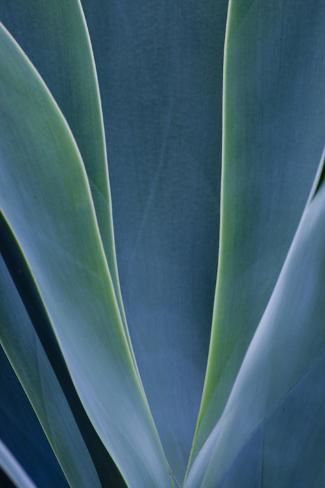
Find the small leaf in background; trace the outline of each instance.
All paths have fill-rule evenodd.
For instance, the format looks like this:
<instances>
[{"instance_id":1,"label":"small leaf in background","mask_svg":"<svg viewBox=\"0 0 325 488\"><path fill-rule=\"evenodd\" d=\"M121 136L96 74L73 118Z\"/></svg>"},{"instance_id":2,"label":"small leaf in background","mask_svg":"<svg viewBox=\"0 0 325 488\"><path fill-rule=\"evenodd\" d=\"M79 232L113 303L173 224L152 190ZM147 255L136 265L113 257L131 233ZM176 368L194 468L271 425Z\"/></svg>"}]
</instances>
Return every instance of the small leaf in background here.
<instances>
[{"instance_id":1,"label":"small leaf in background","mask_svg":"<svg viewBox=\"0 0 325 488\"><path fill-rule=\"evenodd\" d=\"M18 488L36 488L34 484L27 475L11 453L3 443L0 439L0 481L4 483L2 486L15 486Z\"/></svg>"},{"instance_id":2,"label":"small leaf in background","mask_svg":"<svg viewBox=\"0 0 325 488\"><path fill-rule=\"evenodd\" d=\"M68 486L59 465L35 414L5 354L0 345L0 385L1 391L0 414L0 440L5 444L12 454L22 466L24 470L37 486L51 486L52 483L63 488ZM3 316L1 313L1 327L3 322ZM0 483L0 487L4 486ZM0 465L3 468L1 461Z\"/></svg>"}]
</instances>

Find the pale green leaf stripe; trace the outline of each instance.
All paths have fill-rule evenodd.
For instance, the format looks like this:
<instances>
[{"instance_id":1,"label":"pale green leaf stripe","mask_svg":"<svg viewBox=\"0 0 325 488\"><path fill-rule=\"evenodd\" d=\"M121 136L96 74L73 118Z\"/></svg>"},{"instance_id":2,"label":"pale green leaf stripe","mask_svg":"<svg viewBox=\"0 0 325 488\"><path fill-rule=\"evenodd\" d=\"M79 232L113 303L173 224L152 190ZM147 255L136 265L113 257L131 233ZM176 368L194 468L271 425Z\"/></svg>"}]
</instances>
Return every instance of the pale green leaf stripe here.
<instances>
[{"instance_id":1,"label":"pale green leaf stripe","mask_svg":"<svg viewBox=\"0 0 325 488\"><path fill-rule=\"evenodd\" d=\"M24 54L5 29L0 27L0 102L1 106L0 129L1 134L0 145L1 162L0 171L0 204L4 214L32 272L41 298L46 307L51 323L77 391L88 415L104 444L130 486L170 486L168 467L129 348L98 231L88 183L81 158L68 127L46 86Z\"/></svg>"},{"instance_id":2,"label":"pale green leaf stripe","mask_svg":"<svg viewBox=\"0 0 325 488\"><path fill-rule=\"evenodd\" d=\"M325 33L324 29L325 3L320 0L312 0L306 16L306 2L292 2L288 0L275 0L271 2L245 0L230 2L225 53L223 146L220 249L216 295L209 358L204 390L192 453L193 459L221 415L248 346L270 297L299 221L324 143L325 106L322 102L325 98Z\"/></svg>"},{"instance_id":3,"label":"pale green leaf stripe","mask_svg":"<svg viewBox=\"0 0 325 488\"><path fill-rule=\"evenodd\" d=\"M60 385L55 375L17 291L4 262L0 256L0 343L3 348L31 403L55 454L70 485L71 486L90 487L101 487L97 474L90 456Z\"/></svg>"},{"instance_id":4,"label":"pale green leaf stripe","mask_svg":"<svg viewBox=\"0 0 325 488\"><path fill-rule=\"evenodd\" d=\"M82 156L90 185L100 231L120 309L127 329L119 282L116 260L109 179L103 118L95 64L90 40L80 0L74 0L61 2L37 0L30 2L23 0L0 0L0 19L29 57L45 81L70 126Z\"/></svg>"},{"instance_id":5,"label":"pale green leaf stripe","mask_svg":"<svg viewBox=\"0 0 325 488\"><path fill-rule=\"evenodd\" d=\"M19 488L36 488L32 481L30 479L19 464L6 447L0 439L0 466L14 484Z\"/></svg>"},{"instance_id":6,"label":"pale green leaf stripe","mask_svg":"<svg viewBox=\"0 0 325 488\"><path fill-rule=\"evenodd\" d=\"M187 487L218 487L237 455L259 426L268 419L279 405L283 404L294 388L306 378L320 359L324 358L325 348L324 320L325 312L324 290L325 269L325 186L321 178L320 184L314 187L274 291L248 350L221 418L194 462L186 484ZM292 471L298 467L288 462L283 476L292 477ZM263 483L268 486L268 480L264 472ZM308 402L305 411L305 422L308 418ZM324 400L324 389L317 396ZM317 444L315 453L314 460L317 467ZM319 486L323 486L325 479L321 479ZM292 432L288 431L285 436L292 436ZM324 167L324 155L320 166ZM322 447L322 437L318 442ZM320 428L323 420L319 418ZM264 462L268 461L265 453Z\"/></svg>"}]
</instances>

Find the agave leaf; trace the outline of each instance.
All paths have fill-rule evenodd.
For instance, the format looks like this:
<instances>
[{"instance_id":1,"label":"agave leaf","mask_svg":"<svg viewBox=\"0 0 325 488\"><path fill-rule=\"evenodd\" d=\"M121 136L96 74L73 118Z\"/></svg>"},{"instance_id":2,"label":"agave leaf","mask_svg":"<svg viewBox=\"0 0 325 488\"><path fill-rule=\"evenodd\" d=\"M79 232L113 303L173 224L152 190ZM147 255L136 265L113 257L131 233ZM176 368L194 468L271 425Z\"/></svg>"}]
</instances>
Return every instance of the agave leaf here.
<instances>
[{"instance_id":1,"label":"agave leaf","mask_svg":"<svg viewBox=\"0 0 325 488\"><path fill-rule=\"evenodd\" d=\"M0 257L0 341L39 419L53 449L71 486L101 486L97 473L83 438L64 393L54 372L44 349L35 331L34 327L20 298L3 260ZM28 422L28 417L22 415L22 431ZM12 378L10 377L7 384L11 387ZM66 378L62 378L64 385L68 383ZM107 454L106 464L110 462ZM4 424L3 429L9 430ZM89 448L93 447L89 442ZM39 314L39 310L34 311Z\"/></svg>"},{"instance_id":2,"label":"agave leaf","mask_svg":"<svg viewBox=\"0 0 325 488\"><path fill-rule=\"evenodd\" d=\"M307 8L306 3L277 0L270 2L246 1L230 3L225 56L224 131L220 254L212 333L207 375L192 455L192 460L217 421L224 407L248 346L269 299L300 218L324 143L325 105L322 101L325 96L325 65L323 53L325 44L323 23L325 4L318 0L312 1Z\"/></svg>"},{"instance_id":3,"label":"agave leaf","mask_svg":"<svg viewBox=\"0 0 325 488\"><path fill-rule=\"evenodd\" d=\"M35 488L35 486L32 482L19 464L0 439L0 467L6 474L9 479L14 483L17 488Z\"/></svg>"},{"instance_id":4,"label":"agave leaf","mask_svg":"<svg viewBox=\"0 0 325 488\"><path fill-rule=\"evenodd\" d=\"M0 347L0 385L1 391L0 414L0 438L29 476L37 486L57 486L64 488L69 487L62 471L34 412L1 346ZM2 480L0 467L0 487L8 487ZM1 327L3 322L1 317Z\"/></svg>"},{"instance_id":5,"label":"agave leaf","mask_svg":"<svg viewBox=\"0 0 325 488\"><path fill-rule=\"evenodd\" d=\"M179 480L183 477L193 434L203 383L210 332L218 250L219 190L221 150L221 99L223 46L227 1L188 2L160 1L100 1L84 0L83 4L95 55L106 125L118 263L124 302L133 346L150 405L167 455Z\"/></svg>"},{"instance_id":6,"label":"agave leaf","mask_svg":"<svg viewBox=\"0 0 325 488\"><path fill-rule=\"evenodd\" d=\"M285 398L265 420L262 424L255 429L230 468L221 484L221 488L234 488L239 486L243 488L260 488L262 479L265 486L281 488L294 487L305 487L318 488L324 485L325 475L324 455L325 449L325 423L323 414L325 405L324 372L325 360L323 353L291 390Z\"/></svg>"},{"instance_id":7,"label":"agave leaf","mask_svg":"<svg viewBox=\"0 0 325 488\"><path fill-rule=\"evenodd\" d=\"M59 459L69 478L77 478L77 484L89 482L85 478L93 476L94 466L103 485L125 486L119 472L99 438L84 410L73 384L55 337L44 305L41 300L29 269L7 224L0 214L0 251L7 266L10 276L4 267L0 282L3 298L1 302L2 321L0 331L0 340L18 375ZM65 410L64 420L72 428L66 428L57 414L57 409L61 414ZM43 384L51 386L51 394L43 394ZM20 427L23 435L26 428L31 430L27 422ZM79 451L80 455L76 460L72 451ZM20 319L21 325L13 323L16 319ZM2 428L7 431L6 423L3 422ZM37 481L35 474L31 472L33 479ZM17 456L17 446L13 453ZM80 458L84 458L84 462L80 464ZM7 387L12 388L10 380ZM20 314L12 312L20 310ZM59 436L55 434L57 428ZM88 458L90 453L92 461ZM42 378L41 383L37 378ZM27 463L22 464L27 468Z\"/></svg>"},{"instance_id":8,"label":"agave leaf","mask_svg":"<svg viewBox=\"0 0 325 488\"><path fill-rule=\"evenodd\" d=\"M0 145L1 160L0 171L0 206L15 238L33 275L40 297L43 302L75 387L87 413L105 446L131 486L168 486L169 478L168 469L132 357L115 296L114 289L101 242L84 166L69 128L42 79L19 47L5 29L0 27L0 99L1 105L0 130L1 134Z\"/></svg>"},{"instance_id":9,"label":"agave leaf","mask_svg":"<svg viewBox=\"0 0 325 488\"><path fill-rule=\"evenodd\" d=\"M233 486L228 479L237 471L240 456L246 465L251 462L255 470L262 472L257 484L252 485L250 477L242 471L242 486L287 486L323 486L325 482L324 456L325 422L322 413L325 402L325 387L323 379L325 348L325 336L324 321L325 305L323 293L323 285L325 277L325 186L322 178L316 193L312 193L271 298L248 350L222 416L193 465L187 486ZM259 434L263 441L255 442Z\"/></svg>"},{"instance_id":10,"label":"agave leaf","mask_svg":"<svg viewBox=\"0 0 325 488\"><path fill-rule=\"evenodd\" d=\"M95 65L88 33L80 1L74 0L61 2L37 0L30 2L23 0L0 0L0 19L18 42L36 67L48 86L60 107L72 130L82 156L89 181L103 243L121 311L124 313L120 291L116 260L111 208L111 202L106 154L106 147L100 98Z\"/></svg>"}]
</instances>

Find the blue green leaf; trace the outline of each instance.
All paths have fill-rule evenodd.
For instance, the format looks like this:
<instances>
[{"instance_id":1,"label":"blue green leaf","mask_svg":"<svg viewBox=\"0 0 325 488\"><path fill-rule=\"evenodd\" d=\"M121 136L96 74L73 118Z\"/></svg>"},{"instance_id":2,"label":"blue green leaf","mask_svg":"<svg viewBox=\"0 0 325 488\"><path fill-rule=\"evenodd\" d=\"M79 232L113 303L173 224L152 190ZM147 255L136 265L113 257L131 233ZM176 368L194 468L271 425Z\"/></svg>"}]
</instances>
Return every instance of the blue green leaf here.
<instances>
[{"instance_id":1,"label":"blue green leaf","mask_svg":"<svg viewBox=\"0 0 325 488\"><path fill-rule=\"evenodd\" d=\"M304 1L276 0L270 2L245 0L230 2L225 52L223 167L222 188L220 253L212 333L206 381L192 455L193 459L220 417L248 347L273 290L303 210L315 173L324 142L325 106L322 102L325 96L325 60L324 56L325 34L323 23L325 4L319 0L312 1L308 7Z\"/></svg>"},{"instance_id":2,"label":"blue green leaf","mask_svg":"<svg viewBox=\"0 0 325 488\"><path fill-rule=\"evenodd\" d=\"M85 0L83 4L95 55L106 127L118 264L123 296L132 343L149 402L168 458L179 481L183 476L191 444L203 384L210 333L218 247L220 162L221 158L221 98L223 47L227 0L199 2L160 0L135 2L124 0L103 1Z\"/></svg>"},{"instance_id":3,"label":"blue green leaf","mask_svg":"<svg viewBox=\"0 0 325 488\"><path fill-rule=\"evenodd\" d=\"M1 155L0 176L0 207L29 267L75 387L87 413L103 443L118 466L127 482L132 485L166 487L169 483L169 471L135 366L101 242L88 182L81 157L68 126L46 86L26 56L5 29L1 26L0 33L0 101L2 109L0 116L0 151Z\"/></svg>"}]
</instances>

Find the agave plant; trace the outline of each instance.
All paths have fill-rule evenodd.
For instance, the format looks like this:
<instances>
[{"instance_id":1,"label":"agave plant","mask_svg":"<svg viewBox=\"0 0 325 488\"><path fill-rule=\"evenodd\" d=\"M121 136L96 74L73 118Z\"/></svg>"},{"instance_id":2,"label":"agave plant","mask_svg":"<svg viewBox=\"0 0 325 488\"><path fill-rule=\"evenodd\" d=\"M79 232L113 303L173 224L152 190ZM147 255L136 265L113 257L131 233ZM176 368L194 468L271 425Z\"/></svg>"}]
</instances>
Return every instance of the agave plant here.
<instances>
[{"instance_id":1,"label":"agave plant","mask_svg":"<svg viewBox=\"0 0 325 488\"><path fill-rule=\"evenodd\" d=\"M325 124L325 3L321 0L260 0L176 1L86 0L52 1L0 0L0 334L1 350L0 486L81 487L288 488L325 486L325 385L323 375L325 364L325 194L322 150Z\"/></svg>"}]
</instances>

